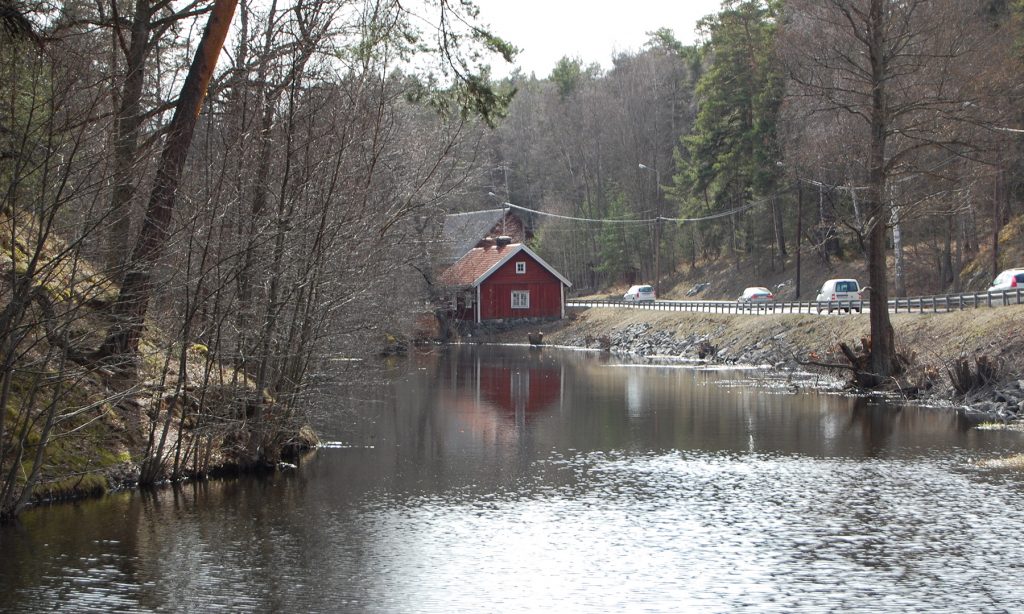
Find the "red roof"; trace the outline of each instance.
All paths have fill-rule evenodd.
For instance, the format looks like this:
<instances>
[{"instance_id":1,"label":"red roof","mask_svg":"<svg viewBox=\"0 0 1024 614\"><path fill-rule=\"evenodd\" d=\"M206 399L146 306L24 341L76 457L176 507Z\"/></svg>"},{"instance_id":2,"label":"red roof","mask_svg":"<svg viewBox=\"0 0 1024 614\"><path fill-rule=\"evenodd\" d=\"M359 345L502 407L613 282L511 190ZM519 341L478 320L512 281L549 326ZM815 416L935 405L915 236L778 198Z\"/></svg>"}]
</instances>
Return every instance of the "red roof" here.
<instances>
[{"instance_id":1,"label":"red roof","mask_svg":"<svg viewBox=\"0 0 1024 614\"><path fill-rule=\"evenodd\" d=\"M528 254L567 286L573 285L522 243L513 243L503 246L495 245L474 248L440 275L438 281L444 286L474 286L479 284L490 274L518 252L522 251Z\"/></svg>"},{"instance_id":2,"label":"red roof","mask_svg":"<svg viewBox=\"0 0 1024 614\"><path fill-rule=\"evenodd\" d=\"M484 247L473 248L459 260L441 274L439 281L446 286L469 286L509 255L520 248L522 244L511 244L502 246L495 245Z\"/></svg>"}]
</instances>

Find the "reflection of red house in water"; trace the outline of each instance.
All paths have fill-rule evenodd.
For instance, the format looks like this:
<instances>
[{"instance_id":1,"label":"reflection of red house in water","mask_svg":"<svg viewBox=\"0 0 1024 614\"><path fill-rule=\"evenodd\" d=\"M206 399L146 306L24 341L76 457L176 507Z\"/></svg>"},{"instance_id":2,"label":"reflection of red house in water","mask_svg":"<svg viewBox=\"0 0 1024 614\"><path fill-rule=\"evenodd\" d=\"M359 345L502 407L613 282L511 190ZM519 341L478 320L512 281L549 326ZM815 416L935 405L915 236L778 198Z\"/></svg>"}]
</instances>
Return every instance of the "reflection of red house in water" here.
<instances>
[{"instance_id":1,"label":"reflection of red house in water","mask_svg":"<svg viewBox=\"0 0 1024 614\"><path fill-rule=\"evenodd\" d=\"M539 363L525 368L518 362L516 366L502 364L501 359L491 362L478 356L476 361L460 364L457 370L448 374L448 384L456 389L458 396L464 399L469 396L474 398L477 406L488 406L506 416L516 418L539 414L559 404L563 393L561 365Z\"/></svg>"},{"instance_id":2,"label":"reflection of red house in water","mask_svg":"<svg viewBox=\"0 0 1024 614\"><path fill-rule=\"evenodd\" d=\"M550 407L559 401L562 391L560 370L552 368L513 369L509 367L489 366L481 366L479 385L482 397L494 405L499 407L511 416L521 412L528 414L537 413Z\"/></svg>"}]
</instances>

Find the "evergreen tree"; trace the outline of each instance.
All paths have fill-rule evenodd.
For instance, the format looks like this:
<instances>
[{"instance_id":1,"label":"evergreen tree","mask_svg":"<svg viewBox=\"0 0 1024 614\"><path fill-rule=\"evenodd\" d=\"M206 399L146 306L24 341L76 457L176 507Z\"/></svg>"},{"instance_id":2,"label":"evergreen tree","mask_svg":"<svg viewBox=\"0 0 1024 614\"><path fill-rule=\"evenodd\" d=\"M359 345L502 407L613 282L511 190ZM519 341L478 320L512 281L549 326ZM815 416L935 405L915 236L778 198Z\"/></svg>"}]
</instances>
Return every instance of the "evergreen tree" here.
<instances>
[{"instance_id":1,"label":"evergreen tree","mask_svg":"<svg viewBox=\"0 0 1024 614\"><path fill-rule=\"evenodd\" d=\"M607 197L609 208L607 222L602 225L600 233L600 263L598 269L614 282L628 280L630 275L640 270L640 246L647 245L643 233L643 226L635 223L630 223L633 219L628 207L624 193L619 189L613 188Z\"/></svg>"},{"instance_id":2,"label":"evergreen tree","mask_svg":"<svg viewBox=\"0 0 1024 614\"><path fill-rule=\"evenodd\" d=\"M775 162L779 159L776 129L783 88L782 73L775 57L776 22L779 6L777 2L758 0L731 0L724 3L722 11L701 21L699 26L706 39L703 50L707 67L697 87L700 109L692 133L681 139L685 154L675 182L679 187L687 187L691 201L703 201L706 213L722 211L739 207L750 200L771 194L775 189L779 172ZM735 250L740 248L740 225L734 215L730 217L731 247ZM785 252L780 216L775 216L775 239L781 252Z\"/></svg>"}]
</instances>

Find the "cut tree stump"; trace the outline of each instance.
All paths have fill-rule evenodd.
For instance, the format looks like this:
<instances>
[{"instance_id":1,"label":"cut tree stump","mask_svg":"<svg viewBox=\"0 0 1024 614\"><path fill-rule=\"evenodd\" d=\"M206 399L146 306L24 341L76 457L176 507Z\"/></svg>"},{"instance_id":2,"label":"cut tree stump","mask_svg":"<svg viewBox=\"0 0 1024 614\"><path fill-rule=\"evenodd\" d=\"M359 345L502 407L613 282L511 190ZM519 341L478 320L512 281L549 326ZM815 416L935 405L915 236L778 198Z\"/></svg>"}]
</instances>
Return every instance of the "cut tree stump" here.
<instances>
[{"instance_id":1,"label":"cut tree stump","mask_svg":"<svg viewBox=\"0 0 1024 614\"><path fill-rule=\"evenodd\" d=\"M963 356L959 357L947 371L954 389L961 395L966 395L976 390L983 388L996 381L997 373L997 362L986 355L982 355L975 358L975 368L972 370L967 358Z\"/></svg>"}]
</instances>

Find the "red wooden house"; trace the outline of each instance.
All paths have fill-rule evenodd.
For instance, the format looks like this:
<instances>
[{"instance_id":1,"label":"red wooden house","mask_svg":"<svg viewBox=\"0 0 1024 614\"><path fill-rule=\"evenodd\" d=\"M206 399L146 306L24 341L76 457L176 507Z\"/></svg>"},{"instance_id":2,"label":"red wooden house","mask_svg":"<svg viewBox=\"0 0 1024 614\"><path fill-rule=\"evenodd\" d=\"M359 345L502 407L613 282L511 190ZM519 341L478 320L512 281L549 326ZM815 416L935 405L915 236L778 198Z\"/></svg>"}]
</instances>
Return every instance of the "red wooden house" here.
<instances>
[{"instance_id":1,"label":"red wooden house","mask_svg":"<svg viewBox=\"0 0 1024 614\"><path fill-rule=\"evenodd\" d=\"M439 276L439 282L448 289L452 315L459 319L480 323L486 320L529 318L563 318L565 311L565 290L573 284L522 243L508 243L504 236L497 240L472 249Z\"/></svg>"}]
</instances>

